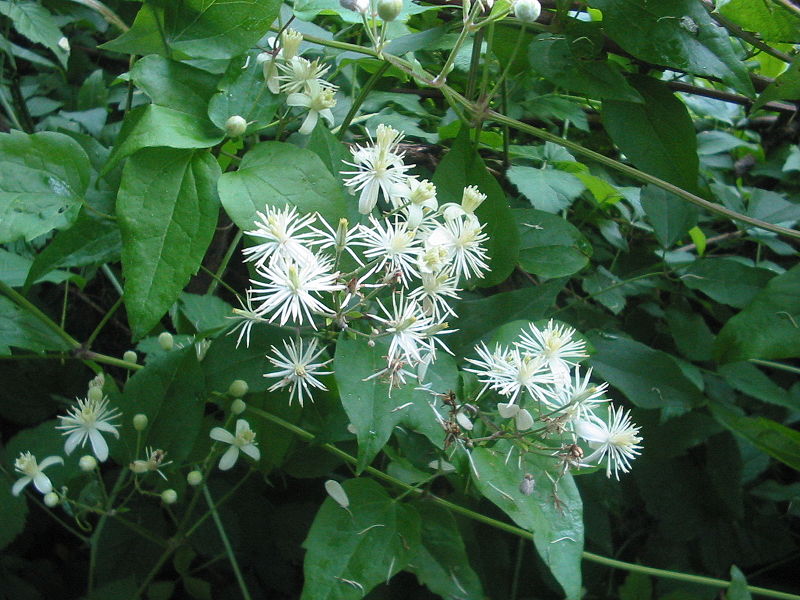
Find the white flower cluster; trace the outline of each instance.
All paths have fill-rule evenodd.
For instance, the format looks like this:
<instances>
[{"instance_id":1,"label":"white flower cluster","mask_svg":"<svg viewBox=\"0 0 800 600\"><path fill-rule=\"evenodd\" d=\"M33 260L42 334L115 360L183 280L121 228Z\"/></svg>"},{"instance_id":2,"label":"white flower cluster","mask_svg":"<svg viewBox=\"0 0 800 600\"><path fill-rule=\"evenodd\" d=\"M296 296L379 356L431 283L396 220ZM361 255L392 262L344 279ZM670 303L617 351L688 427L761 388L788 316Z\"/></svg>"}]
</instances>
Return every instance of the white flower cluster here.
<instances>
[{"instance_id":1,"label":"white flower cluster","mask_svg":"<svg viewBox=\"0 0 800 600\"><path fill-rule=\"evenodd\" d=\"M586 356L584 340L574 339L575 330L550 321L543 330L531 322L511 347L498 344L491 351L483 342L475 347L479 359L466 359L474 366L465 370L476 374L483 387L479 395L491 389L507 400L497 405L501 418L514 418L517 431L530 430L538 420L544 433L570 436L572 443L557 453L565 468L599 465L605 461L607 476L628 472L632 461L640 450L639 428L632 423L629 412L611 405L606 397L607 383L596 385L590 382L591 368L582 376L578 361ZM579 437L594 451L584 458L582 449L576 444Z\"/></svg>"},{"instance_id":2,"label":"white flower cluster","mask_svg":"<svg viewBox=\"0 0 800 600\"><path fill-rule=\"evenodd\" d=\"M251 328L257 321L316 328L321 318L346 330L352 317L366 315L371 322L370 340L388 338L387 367L378 373L399 386L418 369L425 369L435 358L437 347L450 352L440 337L449 332L446 319L455 315L450 303L458 297L460 280L483 276L488 267L484 244L488 238L474 212L486 197L473 187L466 187L460 204L452 203L439 206L434 184L407 174L414 165L406 164L400 146L402 133L380 124L367 145L355 145L344 183L354 193L359 192L359 211L367 216L366 221L351 228L343 218L335 228L318 215L300 215L294 207L268 207L258 213L254 229L245 233L259 242L245 250L245 259L254 263L256 277L247 293L246 307L235 311L238 318L239 342L244 338L249 346ZM266 377L281 377L271 388L290 387L292 397L303 403L309 388L326 389L317 378L329 361L318 361L322 351L298 338L282 352L273 347L271 361L279 370ZM374 215L380 198L387 213ZM391 298L378 296L384 290L392 290ZM344 262L352 264L352 271L343 273Z\"/></svg>"},{"instance_id":3,"label":"white flower cluster","mask_svg":"<svg viewBox=\"0 0 800 600\"><path fill-rule=\"evenodd\" d=\"M279 46L271 51L260 54L257 59L263 64L264 76L269 90L275 94L284 93L288 94L286 101L287 106L305 108L308 112L298 132L303 135L311 134L320 116L332 127L334 120L331 109L336 105L335 94L338 88L333 84L323 79L329 68L317 59L310 61L298 55L299 46L303 38L301 34L291 29L286 29L281 33ZM270 39L275 45L275 38Z\"/></svg>"}]
</instances>

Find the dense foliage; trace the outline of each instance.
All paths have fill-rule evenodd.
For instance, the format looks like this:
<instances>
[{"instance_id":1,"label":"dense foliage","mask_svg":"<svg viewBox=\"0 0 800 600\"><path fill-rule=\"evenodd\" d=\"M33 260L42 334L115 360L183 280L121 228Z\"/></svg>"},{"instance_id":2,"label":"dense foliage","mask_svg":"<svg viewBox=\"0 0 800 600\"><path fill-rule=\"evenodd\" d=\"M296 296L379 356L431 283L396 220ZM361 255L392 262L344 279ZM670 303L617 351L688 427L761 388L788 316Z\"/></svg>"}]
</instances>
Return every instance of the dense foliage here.
<instances>
[{"instance_id":1,"label":"dense foliage","mask_svg":"<svg viewBox=\"0 0 800 600\"><path fill-rule=\"evenodd\" d=\"M29 598L550 598L690 599L771 597L798 598L798 511L800 456L800 267L796 263L800 215L800 61L800 6L792 0L463 0L181 0L0 0L0 549L0 597Z\"/></svg>"}]
</instances>

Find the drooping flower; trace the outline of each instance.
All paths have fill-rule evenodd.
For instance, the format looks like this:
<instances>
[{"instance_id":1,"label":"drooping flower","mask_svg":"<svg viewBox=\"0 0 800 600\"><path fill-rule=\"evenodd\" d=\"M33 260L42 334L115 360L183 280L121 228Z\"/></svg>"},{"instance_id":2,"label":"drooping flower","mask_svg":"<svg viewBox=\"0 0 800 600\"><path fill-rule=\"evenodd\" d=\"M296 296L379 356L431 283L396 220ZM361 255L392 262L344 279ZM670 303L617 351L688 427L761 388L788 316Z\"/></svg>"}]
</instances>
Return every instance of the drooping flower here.
<instances>
[{"instance_id":1,"label":"drooping flower","mask_svg":"<svg viewBox=\"0 0 800 600\"><path fill-rule=\"evenodd\" d=\"M334 117L331 109L336 106L335 88L321 86L318 81L311 81L305 91L291 93L286 99L287 106L307 108L308 112L298 131L301 135L309 135L314 129L321 116L327 123L330 128L334 123Z\"/></svg>"},{"instance_id":2,"label":"drooping flower","mask_svg":"<svg viewBox=\"0 0 800 600\"><path fill-rule=\"evenodd\" d=\"M222 470L228 470L232 468L237 461L240 451L244 453L257 462L260 458L260 451L255 440L256 434L251 430L247 421L243 419L238 419L236 423L235 435L220 427L214 427L209 434L212 440L232 445L223 454L219 462L219 468Z\"/></svg>"},{"instance_id":3,"label":"drooping flower","mask_svg":"<svg viewBox=\"0 0 800 600\"><path fill-rule=\"evenodd\" d=\"M23 476L12 485L12 494L17 497L29 483L33 482L35 488L42 494L46 494L52 491L52 484L49 478L42 472L48 467L54 464L63 464L64 462L60 456L52 456L46 457L39 465L34 455L29 452L21 452L19 456L15 461L15 471Z\"/></svg>"},{"instance_id":4,"label":"drooping flower","mask_svg":"<svg viewBox=\"0 0 800 600\"><path fill-rule=\"evenodd\" d=\"M585 340L573 340L574 329L561 324L555 324L551 319L543 331L538 328L531 322L527 331L521 332L520 341L516 344L525 351L537 356L542 356L552 371L557 382L566 383L569 379L569 373L570 367L578 363L574 360L588 356L585 352Z\"/></svg>"},{"instance_id":5,"label":"drooping flower","mask_svg":"<svg viewBox=\"0 0 800 600\"><path fill-rule=\"evenodd\" d=\"M65 445L65 451L68 456L79 444L82 448L88 439L91 443L92 449L98 460L105 461L108 457L109 451L107 443L100 432L110 433L119 439L118 425L110 422L121 415L119 409L108 409L108 397L97 398L89 397L85 399L77 399L77 405L73 406L67 410L67 415L57 417L61 420L61 424L55 428L64 430L62 434L68 436Z\"/></svg>"},{"instance_id":6,"label":"drooping flower","mask_svg":"<svg viewBox=\"0 0 800 600\"><path fill-rule=\"evenodd\" d=\"M327 387L316 377L333 374L333 371L322 371L324 367L330 363L333 359L314 363L324 351L324 347L317 350L317 341L314 337L305 349L303 340L283 342L285 354L281 353L275 346L271 347L273 356L267 356L272 365L278 368L277 372L263 374L268 378L281 378L270 387L270 391L289 386L290 390L290 405L297 396L297 400L302 408L305 397L311 398L310 387L326 391Z\"/></svg>"},{"instance_id":7,"label":"drooping flower","mask_svg":"<svg viewBox=\"0 0 800 600\"><path fill-rule=\"evenodd\" d=\"M608 420L605 421L595 416L585 420L580 420L575 423L575 433L587 442L594 451L584 459L584 463L599 464L606 461L606 474L609 478L613 470L615 478L619 480L619 470L626 474L630 469L630 463L640 452L642 438L638 435L640 428L631 422L629 411L624 411L622 407L616 407L610 405L608 411Z\"/></svg>"},{"instance_id":8,"label":"drooping flower","mask_svg":"<svg viewBox=\"0 0 800 600\"><path fill-rule=\"evenodd\" d=\"M479 191L476 186L467 186L463 189L461 204L448 203L439 208L446 220L451 220L463 216L477 221L477 217L474 215L474 211L486 200L487 196Z\"/></svg>"}]
</instances>

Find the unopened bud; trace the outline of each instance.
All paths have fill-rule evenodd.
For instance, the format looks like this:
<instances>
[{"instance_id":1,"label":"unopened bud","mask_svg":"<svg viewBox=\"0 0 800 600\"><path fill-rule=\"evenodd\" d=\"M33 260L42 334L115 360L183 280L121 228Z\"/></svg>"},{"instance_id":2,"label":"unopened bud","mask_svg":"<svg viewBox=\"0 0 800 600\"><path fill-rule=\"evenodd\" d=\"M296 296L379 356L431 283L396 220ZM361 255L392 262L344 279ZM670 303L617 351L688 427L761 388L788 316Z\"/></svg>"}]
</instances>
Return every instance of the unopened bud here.
<instances>
[{"instance_id":1,"label":"unopened bud","mask_svg":"<svg viewBox=\"0 0 800 600\"><path fill-rule=\"evenodd\" d=\"M79 466L82 471L87 472L92 471L97 468L97 461L94 456L90 455L85 455L79 459Z\"/></svg>"},{"instance_id":2,"label":"unopened bud","mask_svg":"<svg viewBox=\"0 0 800 600\"><path fill-rule=\"evenodd\" d=\"M54 492L50 492L44 495L43 502L47 507L52 508L56 506L59 502L59 497L57 493Z\"/></svg>"},{"instance_id":3,"label":"unopened bud","mask_svg":"<svg viewBox=\"0 0 800 600\"><path fill-rule=\"evenodd\" d=\"M293 57L298 55L299 46L303 39L302 34L290 28L284 31L281 36L281 44L282 58L287 61L291 60Z\"/></svg>"},{"instance_id":4,"label":"unopened bud","mask_svg":"<svg viewBox=\"0 0 800 600\"><path fill-rule=\"evenodd\" d=\"M148 423L148 416L142 413L137 413L133 418L133 426L136 431L143 431L147 427Z\"/></svg>"},{"instance_id":5,"label":"unopened bud","mask_svg":"<svg viewBox=\"0 0 800 600\"><path fill-rule=\"evenodd\" d=\"M197 486L201 483L203 478L201 472L197 470L193 470L187 474L187 481L189 485L193 486Z\"/></svg>"},{"instance_id":6,"label":"unopened bud","mask_svg":"<svg viewBox=\"0 0 800 600\"><path fill-rule=\"evenodd\" d=\"M395 20L399 15L403 8L403 0L378 0L377 7L377 11L380 18L385 22L389 22Z\"/></svg>"},{"instance_id":7,"label":"unopened bud","mask_svg":"<svg viewBox=\"0 0 800 600\"><path fill-rule=\"evenodd\" d=\"M232 381L229 387L228 392L232 397L236 398L240 398L246 395L249 391L249 387L246 381L239 379Z\"/></svg>"},{"instance_id":8,"label":"unopened bud","mask_svg":"<svg viewBox=\"0 0 800 600\"><path fill-rule=\"evenodd\" d=\"M237 114L233 116L229 117L225 123L225 131L229 137L238 137L244 134L247 128L247 123L245 119Z\"/></svg>"},{"instance_id":9,"label":"unopened bud","mask_svg":"<svg viewBox=\"0 0 800 600\"><path fill-rule=\"evenodd\" d=\"M169 505L173 504L177 501L178 495L177 497L177 492L173 489L165 489L161 494L161 498L163 503Z\"/></svg>"},{"instance_id":10,"label":"unopened bud","mask_svg":"<svg viewBox=\"0 0 800 600\"><path fill-rule=\"evenodd\" d=\"M98 402L102 401L103 397L103 393L102 388L96 387L89 387L87 397L90 401L94 402Z\"/></svg>"},{"instance_id":11,"label":"unopened bud","mask_svg":"<svg viewBox=\"0 0 800 600\"><path fill-rule=\"evenodd\" d=\"M238 415L244 412L246 408L246 403L242 400L237 398L231 405L231 411L234 415Z\"/></svg>"},{"instance_id":12,"label":"unopened bud","mask_svg":"<svg viewBox=\"0 0 800 600\"><path fill-rule=\"evenodd\" d=\"M165 331L158 335L158 342L161 348L166 351L171 351L174 347L174 339L171 333Z\"/></svg>"},{"instance_id":13,"label":"unopened bud","mask_svg":"<svg viewBox=\"0 0 800 600\"><path fill-rule=\"evenodd\" d=\"M137 353L136 352L132 350L127 350L123 355L123 360L127 362L133 363L137 363L138 359Z\"/></svg>"},{"instance_id":14,"label":"unopened bud","mask_svg":"<svg viewBox=\"0 0 800 600\"><path fill-rule=\"evenodd\" d=\"M519 411L518 405L511 403L506 404L498 403L497 407L499 414L502 418L511 418L515 416Z\"/></svg>"},{"instance_id":15,"label":"unopened bud","mask_svg":"<svg viewBox=\"0 0 800 600\"><path fill-rule=\"evenodd\" d=\"M525 23L531 23L537 20L541 12L541 6L538 0L516 0L513 5L514 15L521 21Z\"/></svg>"},{"instance_id":16,"label":"unopened bud","mask_svg":"<svg viewBox=\"0 0 800 600\"><path fill-rule=\"evenodd\" d=\"M456 413L456 420L461 428L470 431L473 429L473 424L465 413L461 412Z\"/></svg>"}]
</instances>

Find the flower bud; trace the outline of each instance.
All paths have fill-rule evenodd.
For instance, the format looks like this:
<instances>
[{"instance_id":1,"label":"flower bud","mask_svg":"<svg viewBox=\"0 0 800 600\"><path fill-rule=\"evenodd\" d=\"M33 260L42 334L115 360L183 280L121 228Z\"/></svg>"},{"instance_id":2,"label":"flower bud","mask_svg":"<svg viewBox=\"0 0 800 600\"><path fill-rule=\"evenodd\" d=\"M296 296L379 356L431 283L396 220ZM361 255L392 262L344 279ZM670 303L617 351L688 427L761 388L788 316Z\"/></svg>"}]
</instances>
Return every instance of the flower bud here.
<instances>
[{"instance_id":1,"label":"flower bud","mask_svg":"<svg viewBox=\"0 0 800 600\"><path fill-rule=\"evenodd\" d=\"M123 355L123 360L127 362L133 363L137 363L138 359L136 352L132 350L127 350Z\"/></svg>"},{"instance_id":2,"label":"flower bud","mask_svg":"<svg viewBox=\"0 0 800 600\"><path fill-rule=\"evenodd\" d=\"M171 333L165 331L161 333L158 337L158 342L161 348L166 351L171 351L174 347L174 339Z\"/></svg>"},{"instance_id":3,"label":"flower bud","mask_svg":"<svg viewBox=\"0 0 800 600\"><path fill-rule=\"evenodd\" d=\"M239 137L245 133L247 127L247 123L245 119L237 114L233 116L229 117L225 123L225 128L226 134L230 137Z\"/></svg>"},{"instance_id":4,"label":"flower bud","mask_svg":"<svg viewBox=\"0 0 800 600\"><path fill-rule=\"evenodd\" d=\"M53 492L48 492L50 493L45 494L43 500L44 503L47 507L52 508L56 506L59 502L59 497L57 493Z\"/></svg>"},{"instance_id":5,"label":"flower bud","mask_svg":"<svg viewBox=\"0 0 800 600\"><path fill-rule=\"evenodd\" d=\"M378 0L377 7L377 11L380 18L385 22L389 22L395 20L403 9L403 0Z\"/></svg>"},{"instance_id":6,"label":"flower bud","mask_svg":"<svg viewBox=\"0 0 800 600\"><path fill-rule=\"evenodd\" d=\"M90 455L85 455L79 459L79 466L82 471L87 472L92 471L97 468L97 461L94 456Z\"/></svg>"},{"instance_id":7,"label":"flower bud","mask_svg":"<svg viewBox=\"0 0 800 600\"><path fill-rule=\"evenodd\" d=\"M541 6L538 0L516 0L513 5L514 14L518 19L524 23L531 23L537 20L541 12Z\"/></svg>"},{"instance_id":8,"label":"flower bud","mask_svg":"<svg viewBox=\"0 0 800 600\"><path fill-rule=\"evenodd\" d=\"M246 403L242 400L237 398L231 405L231 411L234 415L238 415L245 411L246 407Z\"/></svg>"},{"instance_id":9,"label":"flower bud","mask_svg":"<svg viewBox=\"0 0 800 600\"><path fill-rule=\"evenodd\" d=\"M98 402L102 401L103 397L103 392L102 388L98 387L89 387L87 397L90 401L94 402Z\"/></svg>"},{"instance_id":10,"label":"flower bud","mask_svg":"<svg viewBox=\"0 0 800 600\"><path fill-rule=\"evenodd\" d=\"M71 49L69 41L66 37L62 36L58 41L57 44L59 48L65 52L70 52Z\"/></svg>"},{"instance_id":11,"label":"flower bud","mask_svg":"<svg viewBox=\"0 0 800 600\"><path fill-rule=\"evenodd\" d=\"M133 426L136 431L143 431L147 427L148 423L148 416L142 413L137 413L133 418Z\"/></svg>"},{"instance_id":12,"label":"flower bud","mask_svg":"<svg viewBox=\"0 0 800 600\"><path fill-rule=\"evenodd\" d=\"M365 14L369 8L369 0L340 0L340 5L344 8L361 14Z\"/></svg>"},{"instance_id":13,"label":"flower bud","mask_svg":"<svg viewBox=\"0 0 800 600\"><path fill-rule=\"evenodd\" d=\"M497 407L499 414L502 418L511 418L515 416L519 411L518 405L511 403L506 404L498 403Z\"/></svg>"},{"instance_id":14,"label":"flower bud","mask_svg":"<svg viewBox=\"0 0 800 600\"><path fill-rule=\"evenodd\" d=\"M187 481L189 485L193 486L197 486L201 483L203 478L201 472L197 470L193 470L187 474Z\"/></svg>"},{"instance_id":15,"label":"flower bud","mask_svg":"<svg viewBox=\"0 0 800 600\"><path fill-rule=\"evenodd\" d=\"M246 381L239 379L232 381L229 387L228 392L232 397L236 398L240 398L246 395L249 391L249 387Z\"/></svg>"},{"instance_id":16,"label":"flower bud","mask_svg":"<svg viewBox=\"0 0 800 600\"><path fill-rule=\"evenodd\" d=\"M282 58L287 61L291 60L293 57L298 55L299 46L303 39L302 34L290 28L284 31L281 36L281 46Z\"/></svg>"},{"instance_id":17,"label":"flower bud","mask_svg":"<svg viewBox=\"0 0 800 600\"><path fill-rule=\"evenodd\" d=\"M161 498L163 503L169 505L174 504L177 500L177 492L173 489L165 489L161 494Z\"/></svg>"}]
</instances>

